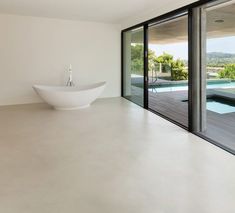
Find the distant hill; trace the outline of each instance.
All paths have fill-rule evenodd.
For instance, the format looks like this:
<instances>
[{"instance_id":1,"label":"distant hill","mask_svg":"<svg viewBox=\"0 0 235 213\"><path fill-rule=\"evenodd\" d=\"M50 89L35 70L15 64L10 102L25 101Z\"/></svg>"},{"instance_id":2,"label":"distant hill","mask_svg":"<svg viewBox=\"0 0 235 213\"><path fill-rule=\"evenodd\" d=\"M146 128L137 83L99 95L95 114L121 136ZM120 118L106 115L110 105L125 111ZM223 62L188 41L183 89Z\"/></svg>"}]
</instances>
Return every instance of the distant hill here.
<instances>
[{"instance_id":1,"label":"distant hill","mask_svg":"<svg viewBox=\"0 0 235 213\"><path fill-rule=\"evenodd\" d=\"M207 53L207 62L208 66L212 66L219 67L223 66L227 64L235 63L235 54L230 53L216 52L211 52Z\"/></svg>"}]
</instances>

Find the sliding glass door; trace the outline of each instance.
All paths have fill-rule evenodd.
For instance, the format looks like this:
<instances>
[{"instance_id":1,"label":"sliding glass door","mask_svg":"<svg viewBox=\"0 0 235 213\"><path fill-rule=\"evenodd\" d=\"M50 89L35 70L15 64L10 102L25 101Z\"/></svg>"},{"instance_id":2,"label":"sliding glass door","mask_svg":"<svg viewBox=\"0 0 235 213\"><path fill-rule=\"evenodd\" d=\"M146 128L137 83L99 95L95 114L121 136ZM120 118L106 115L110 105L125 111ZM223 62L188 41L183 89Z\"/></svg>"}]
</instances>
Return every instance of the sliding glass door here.
<instances>
[{"instance_id":1,"label":"sliding glass door","mask_svg":"<svg viewBox=\"0 0 235 213\"><path fill-rule=\"evenodd\" d=\"M235 154L235 14L235 1L218 0L207 3L198 2L148 21L138 25L139 27L127 29L122 32L122 95L127 99L156 113L169 120L186 128L193 133Z\"/></svg>"},{"instance_id":2,"label":"sliding glass door","mask_svg":"<svg viewBox=\"0 0 235 213\"><path fill-rule=\"evenodd\" d=\"M144 106L144 32L143 27L141 27L123 33L123 96L133 102L141 106Z\"/></svg>"},{"instance_id":3,"label":"sliding glass door","mask_svg":"<svg viewBox=\"0 0 235 213\"><path fill-rule=\"evenodd\" d=\"M148 76L149 82L148 81L149 90L148 88L149 96L148 98L149 102L149 108L154 111L177 122L186 127L188 126L188 18L187 14L178 14L177 17L172 17L170 20L162 21L149 25L148 32Z\"/></svg>"},{"instance_id":4,"label":"sliding glass door","mask_svg":"<svg viewBox=\"0 0 235 213\"><path fill-rule=\"evenodd\" d=\"M203 48L206 53L205 70L203 70L204 74L206 77L206 93L202 95L206 96L206 111L205 128L201 133L205 136L217 142L222 146L235 151L235 14L235 5L234 1L220 3L219 1L210 5L206 5L202 10L206 19L205 28L204 27L205 32L201 32L205 35L206 44L204 48Z\"/></svg>"}]
</instances>

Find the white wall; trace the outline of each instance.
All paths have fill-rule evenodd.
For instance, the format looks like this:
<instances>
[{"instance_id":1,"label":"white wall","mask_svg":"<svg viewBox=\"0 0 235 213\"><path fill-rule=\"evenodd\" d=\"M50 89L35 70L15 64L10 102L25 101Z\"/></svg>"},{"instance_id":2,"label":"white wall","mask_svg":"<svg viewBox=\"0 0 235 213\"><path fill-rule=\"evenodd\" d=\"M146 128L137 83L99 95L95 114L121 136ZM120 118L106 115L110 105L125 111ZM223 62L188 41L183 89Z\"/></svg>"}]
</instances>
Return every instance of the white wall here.
<instances>
[{"instance_id":1,"label":"white wall","mask_svg":"<svg viewBox=\"0 0 235 213\"><path fill-rule=\"evenodd\" d=\"M179 8L192 3L197 1L195 0L179 0L181 1L173 0L164 0L164 2L158 3L160 2L156 1L156 5L148 10L142 11L142 12L135 15L124 20L119 24L121 24L121 28L124 29L140 23L156 17L161 15Z\"/></svg>"},{"instance_id":2,"label":"white wall","mask_svg":"<svg viewBox=\"0 0 235 213\"><path fill-rule=\"evenodd\" d=\"M115 25L90 22L64 20L24 16L8 15L0 14L0 105L17 104L39 102L40 100L32 89L32 85L37 84L51 84L56 85L65 83L67 79L65 73L67 67L71 63L73 68L74 80L76 84L87 84L107 80L107 86L102 97L109 97L120 96L120 26Z\"/></svg>"}]
</instances>

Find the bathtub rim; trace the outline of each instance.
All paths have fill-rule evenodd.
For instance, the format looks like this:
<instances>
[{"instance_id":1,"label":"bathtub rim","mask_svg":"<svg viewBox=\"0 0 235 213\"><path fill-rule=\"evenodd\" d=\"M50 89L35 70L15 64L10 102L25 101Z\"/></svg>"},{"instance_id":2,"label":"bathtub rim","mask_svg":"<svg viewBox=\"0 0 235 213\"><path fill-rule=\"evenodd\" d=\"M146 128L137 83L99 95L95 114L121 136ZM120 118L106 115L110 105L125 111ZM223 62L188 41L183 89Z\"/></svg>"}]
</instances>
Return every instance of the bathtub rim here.
<instances>
[{"instance_id":1,"label":"bathtub rim","mask_svg":"<svg viewBox=\"0 0 235 213\"><path fill-rule=\"evenodd\" d=\"M76 86L68 87L70 86L63 86L40 84L36 84L32 86L34 90L40 90L54 92L70 92L70 93L82 91L86 91L96 89L102 87L103 87L107 84L106 81L104 81L100 82L91 84L87 84Z\"/></svg>"}]
</instances>

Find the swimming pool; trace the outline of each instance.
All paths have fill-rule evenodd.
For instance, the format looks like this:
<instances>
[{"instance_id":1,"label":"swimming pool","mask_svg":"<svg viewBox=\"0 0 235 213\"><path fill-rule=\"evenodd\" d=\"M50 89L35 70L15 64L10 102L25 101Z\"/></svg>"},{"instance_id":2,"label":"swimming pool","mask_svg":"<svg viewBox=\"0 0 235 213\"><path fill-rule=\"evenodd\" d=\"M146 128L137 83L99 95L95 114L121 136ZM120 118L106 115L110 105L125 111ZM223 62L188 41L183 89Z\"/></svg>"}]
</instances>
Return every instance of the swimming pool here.
<instances>
[{"instance_id":1,"label":"swimming pool","mask_svg":"<svg viewBox=\"0 0 235 213\"><path fill-rule=\"evenodd\" d=\"M207 101L207 110L208 110L221 114L225 114L235 112L235 103L218 98L208 98Z\"/></svg>"},{"instance_id":2,"label":"swimming pool","mask_svg":"<svg viewBox=\"0 0 235 213\"><path fill-rule=\"evenodd\" d=\"M149 88L149 91L157 93L160 92L165 92L182 91L187 91L188 89L188 85L186 84L169 84L165 85L164 84L160 85L155 85ZM207 85L207 89L214 89L218 88L222 89L231 88L235 88L235 82L226 82L222 83L210 82Z\"/></svg>"},{"instance_id":3,"label":"swimming pool","mask_svg":"<svg viewBox=\"0 0 235 213\"><path fill-rule=\"evenodd\" d=\"M218 97L214 96L216 97L211 97L207 98L206 109L213 112L221 114L225 114L235 112L235 102L231 100L223 99L225 98ZM182 102L188 102L188 100L182 100Z\"/></svg>"}]
</instances>

